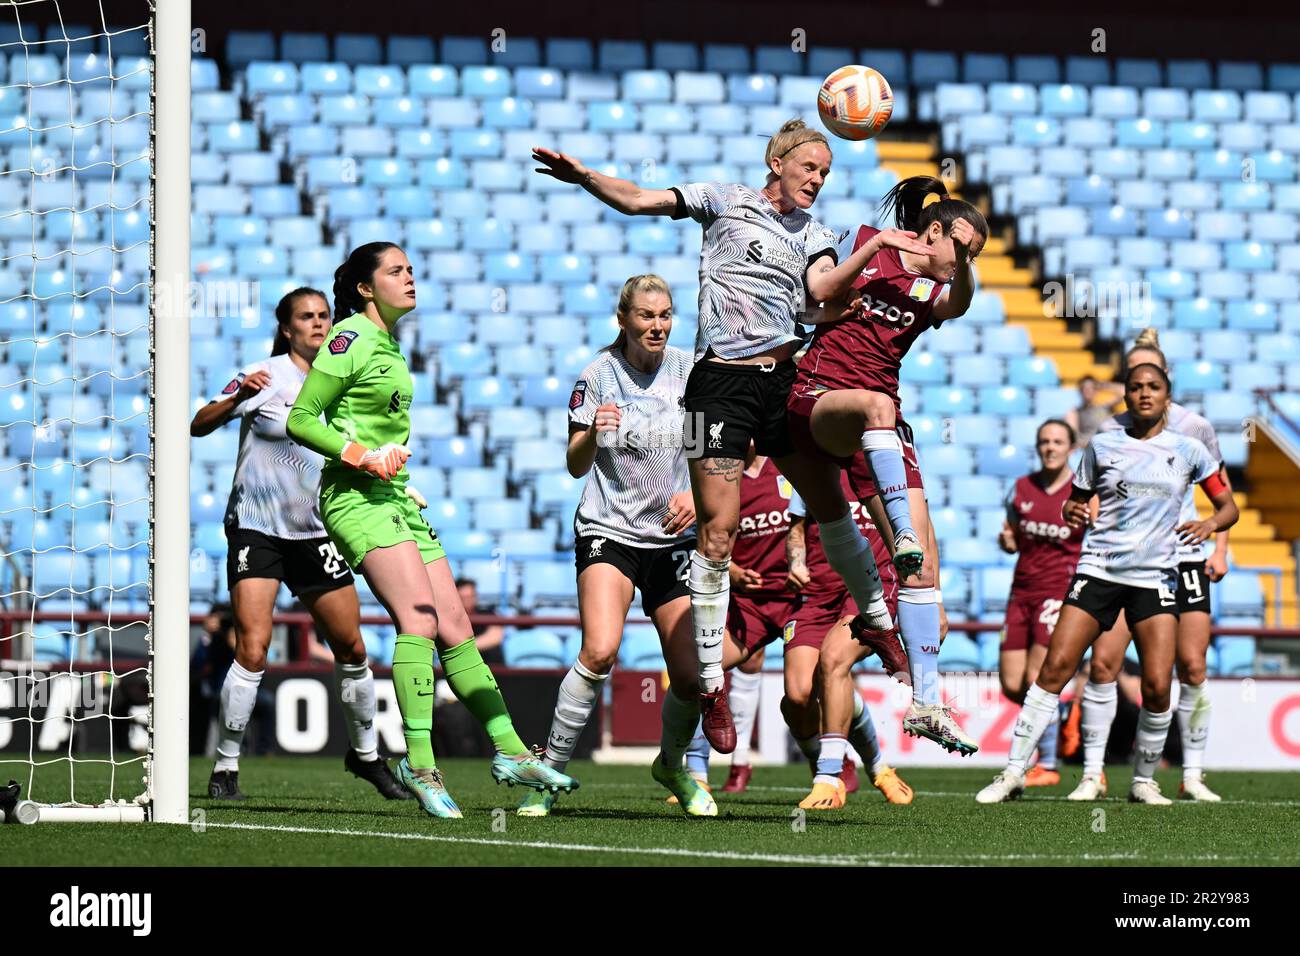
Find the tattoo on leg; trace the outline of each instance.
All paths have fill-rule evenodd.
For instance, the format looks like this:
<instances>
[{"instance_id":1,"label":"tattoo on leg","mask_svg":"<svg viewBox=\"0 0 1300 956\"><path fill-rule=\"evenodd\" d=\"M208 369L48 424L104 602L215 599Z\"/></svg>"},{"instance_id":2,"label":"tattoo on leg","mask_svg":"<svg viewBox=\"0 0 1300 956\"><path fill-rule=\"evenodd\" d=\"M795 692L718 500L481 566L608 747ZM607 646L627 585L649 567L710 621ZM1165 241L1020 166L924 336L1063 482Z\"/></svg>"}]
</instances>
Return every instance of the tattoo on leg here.
<instances>
[{"instance_id":1,"label":"tattoo on leg","mask_svg":"<svg viewBox=\"0 0 1300 956\"><path fill-rule=\"evenodd\" d=\"M712 476L719 476L728 482L733 483L739 482L743 464L740 459L730 458L711 458L701 461L701 467L705 475Z\"/></svg>"}]
</instances>

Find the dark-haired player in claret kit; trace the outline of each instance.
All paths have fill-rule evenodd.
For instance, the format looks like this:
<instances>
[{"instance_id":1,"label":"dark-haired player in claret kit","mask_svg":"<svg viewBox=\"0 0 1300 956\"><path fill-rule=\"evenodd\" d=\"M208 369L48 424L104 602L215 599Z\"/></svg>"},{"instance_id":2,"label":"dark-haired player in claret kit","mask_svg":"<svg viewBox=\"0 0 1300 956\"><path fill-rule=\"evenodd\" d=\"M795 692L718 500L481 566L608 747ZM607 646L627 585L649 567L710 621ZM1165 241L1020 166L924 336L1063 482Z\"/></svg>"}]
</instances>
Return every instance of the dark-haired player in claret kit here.
<instances>
[{"instance_id":1,"label":"dark-haired player in claret kit","mask_svg":"<svg viewBox=\"0 0 1300 956\"><path fill-rule=\"evenodd\" d=\"M856 499L864 502L879 495L893 532L885 540L893 547L902 580L898 620L913 685L913 702L902 723L907 734L930 738L948 750L969 754L978 749L940 698L938 672L941 619L934 555L919 564L899 561L904 549L932 538L922 479L910 429L902 417L898 378L903 358L921 332L964 314L973 296L975 281L971 263L984 246L989 229L981 213L967 202L949 198L941 180L914 176L898 183L884 199L883 208L893 213L897 228L882 230L862 224L851 238L851 249L841 250L845 260L863 263L847 297L821 307L835 321L811 315L807 318L817 326L787 404L794 445L810 457L829 459L848 469L855 455L863 452L871 468L849 473ZM896 634L869 629L861 614L852 625L854 636L879 654L888 672L899 668L902 657Z\"/></svg>"}]
</instances>

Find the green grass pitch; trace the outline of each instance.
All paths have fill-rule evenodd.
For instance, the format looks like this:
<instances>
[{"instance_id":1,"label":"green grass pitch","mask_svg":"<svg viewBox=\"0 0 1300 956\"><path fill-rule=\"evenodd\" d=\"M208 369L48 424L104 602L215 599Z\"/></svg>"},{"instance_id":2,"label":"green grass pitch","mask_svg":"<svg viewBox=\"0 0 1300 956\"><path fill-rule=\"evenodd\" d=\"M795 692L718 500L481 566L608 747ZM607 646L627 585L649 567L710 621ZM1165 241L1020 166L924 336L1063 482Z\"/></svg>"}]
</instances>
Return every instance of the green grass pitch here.
<instances>
[{"instance_id":1,"label":"green grass pitch","mask_svg":"<svg viewBox=\"0 0 1300 956\"><path fill-rule=\"evenodd\" d=\"M583 783L548 819L519 819L512 811L524 792L493 783L485 760L443 760L448 786L467 816L458 822L427 818L413 802L387 802L342 769L341 760L320 758L245 758L241 763L241 786L251 797L241 805L210 801L202 796L211 764L199 758L191 762L192 805L204 826L41 824L0 828L0 848L7 865L322 865L932 865L1295 865L1300 863L1300 830L1293 826L1300 803L1300 773L1214 772L1206 778L1225 799L1220 805L1132 806L1123 801L1130 770L1108 768L1112 797L1095 805L1065 801L1080 772L1066 767L1060 787L1035 789L1015 804L987 807L976 805L972 795L993 777L990 769L909 769L902 774L918 793L912 806L889 806L869 784L840 812L800 814L794 808L809 786L806 766L758 767L748 793L719 796L719 819L689 819L664 803L664 793L640 766L602 766L577 761L570 769ZM1177 792L1177 769L1158 774L1166 795ZM78 768L78 791L90 783Z\"/></svg>"}]
</instances>

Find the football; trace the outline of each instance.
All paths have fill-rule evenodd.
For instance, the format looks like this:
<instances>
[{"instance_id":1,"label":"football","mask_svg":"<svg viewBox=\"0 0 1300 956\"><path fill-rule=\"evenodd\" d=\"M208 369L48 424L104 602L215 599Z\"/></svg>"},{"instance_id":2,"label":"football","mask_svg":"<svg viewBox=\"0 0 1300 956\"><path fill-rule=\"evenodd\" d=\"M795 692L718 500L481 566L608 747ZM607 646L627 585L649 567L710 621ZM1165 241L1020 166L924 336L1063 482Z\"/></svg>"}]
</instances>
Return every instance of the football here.
<instances>
[{"instance_id":1,"label":"football","mask_svg":"<svg viewBox=\"0 0 1300 956\"><path fill-rule=\"evenodd\" d=\"M887 124L893 111L894 97L888 82L881 73L869 67L858 65L848 65L836 70L825 79L818 93L818 110L824 125L837 136L850 140L863 140L875 137Z\"/></svg>"}]
</instances>

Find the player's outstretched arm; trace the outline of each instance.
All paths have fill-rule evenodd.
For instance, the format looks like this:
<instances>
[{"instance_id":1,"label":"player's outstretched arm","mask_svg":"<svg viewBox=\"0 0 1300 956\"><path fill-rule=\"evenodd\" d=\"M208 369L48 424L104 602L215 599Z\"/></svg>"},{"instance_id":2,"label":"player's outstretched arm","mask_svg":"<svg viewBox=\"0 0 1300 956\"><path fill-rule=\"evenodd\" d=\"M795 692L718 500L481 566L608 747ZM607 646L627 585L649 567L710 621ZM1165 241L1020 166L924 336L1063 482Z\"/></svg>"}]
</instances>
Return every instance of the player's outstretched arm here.
<instances>
[{"instance_id":1,"label":"player's outstretched arm","mask_svg":"<svg viewBox=\"0 0 1300 956\"><path fill-rule=\"evenodd\" d=\"M539 165L535 172L550 176L564 182L578 185L606 204L626 215L653 215L672 216L677 207L677 195L670 190L645 189L630 181L604 175L583 165L578 158L542 147L534 147L532 157Z\"/></svg>"},{"instance_id":2,"label":"player's outstretched arm","mask_svg":"<svg viewBox=\"0 0 1300 956\"><path fill-rule=\"evenodd\" d=\"M933 250L926 244L918 240L914 232L895 229L888 229L877 233L846 257L844 262L837 264L829 257L821 257L811 264L806 272L805 283L809 296L817 302L827 302L845 298L854 280L870 260L883 247L890 247L909 252L919 256L930 257Z\"/></svg>"}]
</instances>

